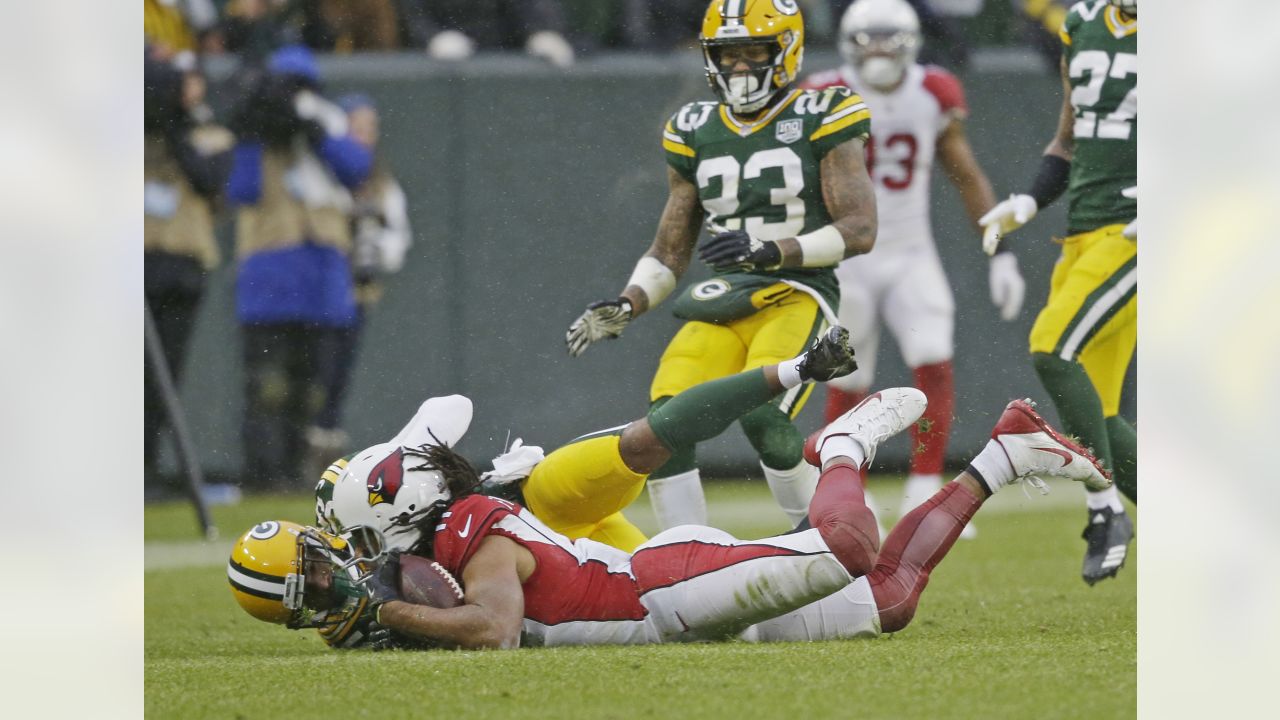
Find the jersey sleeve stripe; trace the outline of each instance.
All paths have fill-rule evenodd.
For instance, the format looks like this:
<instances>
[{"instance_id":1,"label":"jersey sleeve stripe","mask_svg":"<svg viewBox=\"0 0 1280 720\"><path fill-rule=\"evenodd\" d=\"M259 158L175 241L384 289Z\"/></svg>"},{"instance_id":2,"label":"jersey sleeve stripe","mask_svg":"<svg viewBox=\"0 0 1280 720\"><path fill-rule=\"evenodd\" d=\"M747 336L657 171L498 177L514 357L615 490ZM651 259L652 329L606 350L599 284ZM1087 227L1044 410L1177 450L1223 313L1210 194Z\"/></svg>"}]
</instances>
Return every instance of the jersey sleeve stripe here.
<instances>
[{"instance_id":1,"label":"jersey sleeve stripe","mask_svg":"<svg viewBox=\"0 0 1280 720\"><path fill-rule=\"evenodd\" d=\"M822 120L822 125L826 125L830 123L836 122L849 115L860 111L867 110L867 106L861 102L856 103L858 104L842 109L838 108Z\"/></svg>"},{"instance_id":2,"label":"jersey sleeve stripe","mask_svg":"<svg viewBox=\"0 0 1280 720\"><path fill-rule=\"evenodd\" d=\"M836 122L829 124L824 124L815 132L809 137L810 141L814 141L826 136L847 128L852 126L860 122L870 120L871 115L869 111L864 109L843 118Z\"/></svg>"},{"instance_id":3,"label":"jersey sleeve stripe","mask_svg":"<svg viewBox=\"0 0 1280 720\"><path fill-rule=\"evenodd\" d=\"M663 136L666 140L682 145L687 145L684 141L680 136L673 133L664 131Z\"/></svg>"},{"instance_id":4,"label":"jersey sleeve stripe","mask_svg":"<svg viewBox=\"0 0 1280 720\"><path fill-rule=\"evenodd\" d=\"M836 107L832 109L831 114L832 115L852 106L862 104L863 102L862 98L858 95L854 94L839 103Z\"/></svg>"},{"instance_id":5,"label":"jersey sleeve stripe","mask_svg":"<svg viewBox=\"0 0 1280 720\"><path fill-rule=\"evenodd\" d=\"M1070 36L1067 32L1065 28L1059 30L1058 34L1061 41L1064 45L1069 46L1073 43Z\"/></svg>"},{"instance_id":6,"label":"jersey sleeve stripe","mask_svg":"<svg viewBox=\"0 0 1280 720\"><path fill-rule=\"evenodd\" d=\"M664 136L662 145L665 150L674 154L689 157L695 157L694 150L681 143L674 142Z\"/></svg>"}]
</instances>

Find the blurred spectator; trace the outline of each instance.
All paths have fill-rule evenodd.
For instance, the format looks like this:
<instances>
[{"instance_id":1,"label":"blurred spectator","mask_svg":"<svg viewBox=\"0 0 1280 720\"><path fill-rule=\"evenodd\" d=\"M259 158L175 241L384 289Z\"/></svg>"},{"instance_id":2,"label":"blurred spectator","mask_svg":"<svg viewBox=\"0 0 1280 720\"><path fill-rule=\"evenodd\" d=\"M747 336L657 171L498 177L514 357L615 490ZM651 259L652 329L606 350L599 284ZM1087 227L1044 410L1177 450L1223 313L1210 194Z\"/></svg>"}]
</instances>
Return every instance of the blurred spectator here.
<instances>
[{"instance_id":1,"label":"blurred spectator","mask_svg":"<svg viewBox=\"0 0 1280 720\"><path fill-rule=\"evenodd\" d=\"M214 235L212 208L219 198L230 167L233 138L230 132L212 122L212 114L204 103L205 81L194 69L182 69L153 55L144 60L144 296L157 326L164 355L176 382L182 372L186 351L209 270L216 266L220 257ZM161 430L168 425L168 414L149 365L144 372L144 476L148 489L157 489L156 463Z\"/></svg>"},{"instance_id":2,"label":"blurred spectator","mask_svg":"<svg viewBox=\"0 0 1280 720\"><path fill-rule=\"evenodd\" d=\"M343 53L355 51L384 51L399 48L399 31L395 0L310 0L305 8L304 42L313 49Z\"/></svg>"},{"instance_id":3,"label":"blurred spectator","mask_svg":"<svg viewBox=\"0 0 1280 720\"><path fill-rule=\"evenodd\" d=\"M472 56L477 49L523 49L529 54L561 67L572 65L575 53L565 38L566 24L562 9L557 0L400 0L402 23L407 45L424 48L431 57L443 60L461 60Z\"/></svg>"},{"instance_id":4,"label":"blurred spectator","mask_svg":"<svg viewBox=\"0 0 1280 720\"><path fill-rule=\"evenodd\" d=\"M220 38L226 51L237 53L250 63L259 63L276 49L288 43L301 42L301 32L297 29L303 23L304 0L228 0L223 9L223 16L220 26Z\"/></svg>"},{"instance_id":5,"label":"blurred spectator","mask_svg":"<svg viewBox=\"0 0 1280 720\"><path fill-rule=\"evenodd\" d=\"M321 371L327 390L325 403L312 426L307 429L306 478L317 479L333 460L351 452L348 435L342 428L342 411L354 367L363 326L383 292L382 278L400 270L412 239L405 193L392 173L384 156L377 152L380 133L380 119L376 105L368 96L356 93L341 97L337 102L347 114L351 137L374 153L374 163L368 179L355 189L351 220L353 244L351 263L356 292L357 311L355 322L348 327L337 330L337 341L331 353L322 358Z\"/></svg>"},{"instance_id":6,"label":"blurred spectator","mask_svg":"<svg viewBox=\"0 0 1280 720\"><path fill-rule=\"evenodd\" d=\"M1027 42L1039 52L1049 66L1056 71L1061 56L1062 44L1059 33L1070 7L1077 0L1011 0L1021 19L1022 35Z\"/></svg>"},{"instance_id":7,"label":"blurred spectator","mask_svg":"<svg viewBox=\"0 0 1280 720\"><path fill-rule=\"evenodd\" d=\"M236 230L238 269L236 293L237 314L242 330L246 402L242 429L245 465L241 480L254 489L297 489L302 463L305 431L324 404L326 389L321 373L321 359L333 352L341 332L356 321L356 303L348 257L352 244L349 218L353 205L350 191L366 180L372 163L372 153L349 135L345 112L322 96L317 65L308 49L289 45L272 54L266 72L235 113L232 126L239 137L227 197L239 205Z\"/></svg>"},{"instance_id":8,"label":"blurred spectator","mask_svg":"<svg viewBox=\"0 0 1280 720\"><path fill-rule=\"evenodd\" d=\"M184 51L195 51L201 47L201 39L205 34L216 30L218 19L217 9L211 0L144 0L144 38L154 55L165 57Z\"/></svg>"},{"instance_id":9,"label":"blurred spectator","mask_svg":"<svg viewBox=\"0 0 1280 720\"><path fill-rule=\"evenodd\" d=\"M917 12L925 40L919 61L924 64L935 64L960 71L967 65L970 51L969 44L962 32L960 18L976 15L982 8L984 0L907 0ZM832 9L835 17L841 17L853 0L833 0Z\"/></svg>"}]
</instances>

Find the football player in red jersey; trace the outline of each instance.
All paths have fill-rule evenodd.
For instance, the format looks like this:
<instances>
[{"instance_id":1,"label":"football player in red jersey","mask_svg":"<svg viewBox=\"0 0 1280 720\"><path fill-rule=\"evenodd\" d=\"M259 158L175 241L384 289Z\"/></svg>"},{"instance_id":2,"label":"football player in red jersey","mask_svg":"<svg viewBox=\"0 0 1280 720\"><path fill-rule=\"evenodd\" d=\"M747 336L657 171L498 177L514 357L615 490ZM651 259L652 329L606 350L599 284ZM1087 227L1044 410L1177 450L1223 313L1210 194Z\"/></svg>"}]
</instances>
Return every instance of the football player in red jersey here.
<instances>
[{"instance_id":1,"label":"football player in red jersey","mask_svg":"<svg viewBox=\"0 0 1280 720\"><path fill-rule=\"evenodd\" d=\"M955 309L952 293L934 242L930 216L930 178L936 158L958 192L974 225L996 203L990 182L975 158L963 127L968 110L960 80L944 69L915 62L921 40L917 15L906 0L859 0L848 7L841 21L839 47L845 62L840 68L810 76L802 85L816 89L845 86L858 92L872 112L875 126L867 145L867 165L875 190L879 225L874 252L843 260L835 271L840 285L839 323L851 329L853 344L860 361L860 371L828 384L826 418L829 422L859 402L872 387L882 319L888 327L917 385L930 399L924 422L912 430L913 453L900 516L939 489L953 411L953 336ZM1025 288L1013 253L1005 251L990 259L989 281L992 300L1005 320L1013 320L1019 313Z\"/></svg>"},{"instance_id":2,"label":"football player in red jersey","mask_svg":"<svg viewBox=\"0 0 1280 720\"><path fill-rule=\"evenodd\" d=\"M365 582L377 624L402 636L466 648L510 648L526 645L633 644L739 638L752 641L814 640L869 636L900 630L910 622L932 569L941 561L969 519L992 493L1017 480L1063 477L1101 488L1111 483L1089 453L1049 427L1024 400L1010 403L992 433L992 439L962 474L900 521L880 549L873 518L863 500L862 476L879 442L913 424L925 409L925 397L912 387L880 391L818 433L807 456L823 468L809 515L809 529L747 542L707 526L683 526L662 532L630 554L586 539L573 541L551 530L527 509L505 500L475 493L448 499L429 546L435 560L460 579L466 593L463 606L442 609L400 601L396 588L397 556L392 554ZM445 445L426 448L427 466L456 472L465 467ZM640 420L631 426L655 448L661 445L652 425ZM450 479L450 484L475 483L472 477ZM648 459L656 464L667 451L658 451Z\"/></svg>"}]
</instances>

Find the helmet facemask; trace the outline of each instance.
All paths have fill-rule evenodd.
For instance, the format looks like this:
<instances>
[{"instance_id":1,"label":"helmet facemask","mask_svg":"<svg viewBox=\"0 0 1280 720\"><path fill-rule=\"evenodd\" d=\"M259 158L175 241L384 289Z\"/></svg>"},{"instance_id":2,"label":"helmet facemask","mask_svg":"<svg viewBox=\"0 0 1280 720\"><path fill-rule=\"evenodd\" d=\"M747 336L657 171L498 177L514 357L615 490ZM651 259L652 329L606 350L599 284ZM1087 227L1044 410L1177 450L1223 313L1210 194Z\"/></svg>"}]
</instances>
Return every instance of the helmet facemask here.
<instances>
[{"instance_id":1,"label":"helmet facemask","mask_svg":"<svg viewBox=\"0 0 1280 720\"><path fill-rule=\"evenodd\" d=\"M915 61L919 51L921 40L920 33L897 28L870 28L849 33L841 38L841 49L858 74L859 79L871 87L880 90L888 90L897 86L905 76L907 70Z\"/></svg>"},{"instance_id":2,"label":"helmet facemask","mask_svg":"<svg viewBox=\"0 0 1280 720\"><path fill-rule=\"evenodd\" d=\"M349 606L363 600L366 594L359 583L377 567L369 558L354 555L350 541L308 527L298 536L297 547L299 572L286 575L283 605L292 612L285 625L291 629L310 627L324 628L331 623L331 617L339 614Z\"/></svg>"},{"instance_id":3,"label":"helmet facemask","mask_svg":"<svg viewBox=\"0 0 1280 720\"><path fill-rule=\"evenodd\" d=\"M795 80L787 71L785 63L786 55L799 40L793 32L785 31L777 35L766 37L754 37L704 38L701 42L704 58L707 79L717 97L735 113L746 114L755 112L766 106L779 91Z\"/></svg>"}]
</instances>

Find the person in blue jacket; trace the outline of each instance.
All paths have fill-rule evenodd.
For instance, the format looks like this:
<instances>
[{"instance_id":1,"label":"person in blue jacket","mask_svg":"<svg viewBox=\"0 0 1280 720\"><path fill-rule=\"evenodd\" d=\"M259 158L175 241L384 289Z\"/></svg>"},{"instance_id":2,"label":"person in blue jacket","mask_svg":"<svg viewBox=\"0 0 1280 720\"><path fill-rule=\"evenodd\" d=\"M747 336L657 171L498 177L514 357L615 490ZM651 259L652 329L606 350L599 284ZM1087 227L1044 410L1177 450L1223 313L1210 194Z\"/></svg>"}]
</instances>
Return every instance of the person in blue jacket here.
<instances>
[{"instance_id":1,"label":"person in blue jacket","mask_svg":"<svg viewBox=\"0 0 1280 720\"><path fill-rule=\"evenodd\" d=\"M362 183L371 170L372 151L350 135L345 112L322 95L318 65L307 49L292 45L275 51L249 94L236 109L231 124L238 138L226 196L236 207L236 311L241 330L244 369L243 467L241 481L249 490L282 490L310 485L300 480L305 429L324 403L325 385L321 380L323 364L343 330L355 322L357 311L350 265L352 190Z\"/></svg>"}]
</instances>

